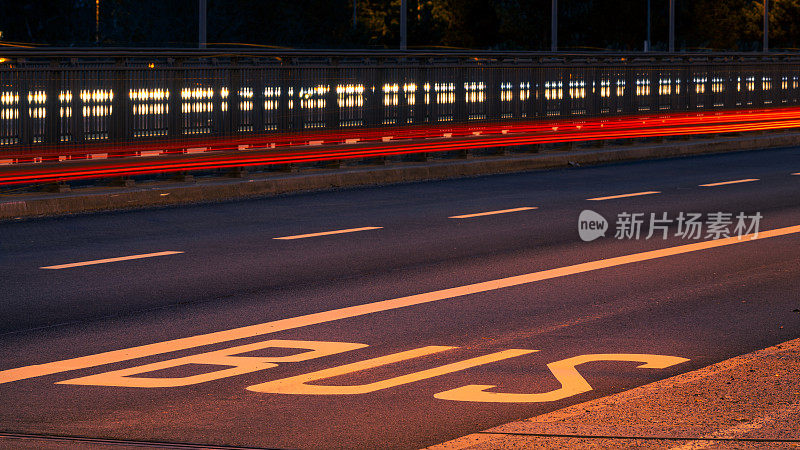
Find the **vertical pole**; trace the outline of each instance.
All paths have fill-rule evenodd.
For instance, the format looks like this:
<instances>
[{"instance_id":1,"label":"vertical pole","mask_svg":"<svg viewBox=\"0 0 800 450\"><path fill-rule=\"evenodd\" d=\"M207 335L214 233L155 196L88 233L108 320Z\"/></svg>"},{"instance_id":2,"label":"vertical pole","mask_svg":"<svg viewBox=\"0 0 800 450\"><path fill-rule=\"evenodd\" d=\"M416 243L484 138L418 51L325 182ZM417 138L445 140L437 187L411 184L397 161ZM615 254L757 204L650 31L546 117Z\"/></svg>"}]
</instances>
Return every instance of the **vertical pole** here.
<instances>
[{"instance_id":1,"label":"vertical pole","mask_svg":"<svg viewBox=\"0 0 800 450\"><path fill-rule=\"evenodd\" d=\"M764 15L763 22L764 20L763 27L763 50L765 53L769 51L768 40L768 26L769 18L768 20L769 10L769 5L768 0L764 0Z\"/></svg>"},{"instance_id":2,"label":"vertical pole","mask_svg":"<svg viewBox=\"0 0 800 450\"><path fill-rule=\"evenodd\" d=\"M558 12L557 14L558 4L558 0L552 0L551 13L551 51L556 53L558 46L557 37L558 39L557 26L558 28L557 20Z\"/></svg>"},{"instance_id":3,"label":"vertical pole","mask_svg":"<svg viewBox=\"0 0 800 450\"><path fill-rule=\"evenodd\" d=\"M651 0L647 0L647 18L646 37L645 52L650 51L651 43Z\"/></svg>"},{"instance_id":4,"label":"vertical pole","mask_svg":"<svg viewBox=\"0 0 800 450\"><path fill-rule=\"evenodd\" d=\"M207 0L199 0L199 44L199 48L206 48L207 36L206 38L207 16Z\"/></svg>"},{"instance_id":5,"label":"vertical pole","mask_svg":"<svg viewBox=\"0 0 800 450\"><path fill-rule=\"evenodd\" d=\"M675 39L675 9L674 4L675 0L669 0L669 52L671 53L675 51L674 43Z\"/></svg>"},{"instance_id":6,"label":"vertical pole","mask_svg":"<svg viewBox=\"0 0 800 450\"><path fill-rule=\"evenodd\" d=\"M406 0L401 0L400 11L400 32L401 36L400 49L404 51L407 50L407 4Z\"/></svg>"}]
</instances>

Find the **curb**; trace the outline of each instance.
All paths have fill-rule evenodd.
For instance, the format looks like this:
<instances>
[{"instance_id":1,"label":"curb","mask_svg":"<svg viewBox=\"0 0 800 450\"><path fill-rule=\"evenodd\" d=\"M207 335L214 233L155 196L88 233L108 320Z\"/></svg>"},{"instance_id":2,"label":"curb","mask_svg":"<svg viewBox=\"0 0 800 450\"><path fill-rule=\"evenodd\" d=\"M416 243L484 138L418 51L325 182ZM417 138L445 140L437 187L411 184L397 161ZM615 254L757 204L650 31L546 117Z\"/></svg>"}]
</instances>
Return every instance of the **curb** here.
<instances>
[{"instance_id":1,"label":"curb","mask_svg":"<svg viewBox=\"0 0 800 450\"><path fill-rule=\"evenodd\" d=\"M427 450L472 450L518 448L616 448L627 447L684 450L712 447L741 448L760 445L764 448L793 448L800 445L800 432L795 425L800 409L797 388L800 364L800 338L777 345L722 361L718 363L615 394L578 404L520 421L513 422L432 446Z\"/></svg>"},{"instance_id":2,"label":"curb","mask_svg":"<svg viewBox=\"0 0 800 450\"><path fill-rule=\"evenodd\" d=\"M785 147L800 145L800 133L777 134L678 141L655 144L643 144L575 151L561 151L459 160L436 161L423 163L405 163L397 166L350 169L335 169L311 173L274 176L268 175L246 179L211 180L194 183L178 183L136 188L104 188L100 190L78 190L67 193L9 195L0 200L0 221L26 217L57 216L71 214L224 201L319 190L449 179L557 168L573 165L594 165L625 161L656 159L705 154Z\"/></svg>"}]
</instances>

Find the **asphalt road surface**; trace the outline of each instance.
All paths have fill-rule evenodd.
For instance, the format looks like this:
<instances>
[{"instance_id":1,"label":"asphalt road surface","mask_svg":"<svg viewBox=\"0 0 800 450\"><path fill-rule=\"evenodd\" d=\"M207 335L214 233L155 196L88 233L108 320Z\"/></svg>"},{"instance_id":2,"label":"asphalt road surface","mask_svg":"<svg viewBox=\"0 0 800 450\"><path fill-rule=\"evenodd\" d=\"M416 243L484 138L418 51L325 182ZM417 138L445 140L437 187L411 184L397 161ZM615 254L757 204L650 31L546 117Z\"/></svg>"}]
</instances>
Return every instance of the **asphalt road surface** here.
<instances>
[{"instance_id":1,"label":"asphalt road surface","mask_svg":"<svg viewBox=\"0 0 800 450\"><path fill-rule=\"evenodd\" d=\"M0 432L139 441L277 448L417 448L632 388L800 336L800 148L686 158L317 193L217 204L0 223ZM586 243L579 236L578 215L589 208L609 221L605 236ZM677 236L679 214L700 213L701 239ZM642 221L640 238L616 235L626 213ZM747 226L759 224L759 239L737 239L737 217L742 212ZM660 227L648 238L652 213L669 226L666 240ZM715 240L708 234L715 224L733 237ZM731 213L727 226L712 214Z\"/></svg>"}]
</instances>

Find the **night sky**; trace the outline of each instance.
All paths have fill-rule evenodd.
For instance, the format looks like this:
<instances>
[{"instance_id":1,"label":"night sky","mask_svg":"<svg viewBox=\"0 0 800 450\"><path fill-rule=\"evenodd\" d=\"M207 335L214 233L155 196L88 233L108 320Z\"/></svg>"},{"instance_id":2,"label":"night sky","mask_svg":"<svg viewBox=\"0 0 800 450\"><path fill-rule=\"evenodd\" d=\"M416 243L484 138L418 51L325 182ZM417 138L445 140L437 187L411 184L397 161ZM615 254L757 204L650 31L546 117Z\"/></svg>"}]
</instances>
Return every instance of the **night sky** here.
<instances>
[{"instance_id":1,"label":"night sky","mask_svg":"<svg viewBox=\"0 0 800 450\"><path fill-rule=\"evenodd\" d=\"M396 48L399 42L399 0L357 0L357 26L353 27L353 0L208 0L208 41L213 47L240 43L255 45L300 48ZM96 0L20 0L0 2L0 28L3 42L63 46L196 46L198 30L198 3L192 0L100 0L99 33L96 33ZM550 37L550 0L408 0L408 30L409 48L449 47L475 49L520 50L548 50ZM560 0L559 5L559 47L564 50L641 50L646 34L646 0ZM763 2L750 0L676 0L676 47L683 50L758 50L762 34ZM770 47L774 50L800 48L800 0L776 0L771 3ZM652 0L652 40L654 50L666 50L668 0Z\"/></svg>"}]
</instances>

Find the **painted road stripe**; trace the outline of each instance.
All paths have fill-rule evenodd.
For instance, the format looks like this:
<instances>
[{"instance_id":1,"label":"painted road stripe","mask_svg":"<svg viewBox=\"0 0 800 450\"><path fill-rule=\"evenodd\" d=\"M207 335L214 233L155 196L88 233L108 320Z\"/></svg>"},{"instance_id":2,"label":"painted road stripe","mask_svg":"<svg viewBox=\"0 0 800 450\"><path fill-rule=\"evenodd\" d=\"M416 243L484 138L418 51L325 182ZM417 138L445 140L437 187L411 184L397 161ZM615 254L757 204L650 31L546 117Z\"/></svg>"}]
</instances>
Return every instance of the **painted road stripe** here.
<instances>
[{"instance_id":1,"label":"painted road stripe","mask_svg":"<svg viewBox=\"0 0 800 450\"><path fill-rule=\"evenodd\" d=\"M289 236L279 237L272 238L278 240L290 240L307 238L321 236L348 233L371 230L380 229L384 227L360 227L362 228L357 228L337 230L331 231Z\"/></svg>"},{"instance_id":2,"label":"painted road stripe","mask_svg":"<svg viewBox=\"0 0 800 450\"><path fill-rule=\"evenodd\" d=\"M759 181L759 179L743 179L739 180L736 180L721 182L705 184L698 185L701 187L711 187L727 185L734 184L744 183L756 181Z\"/></svg>"},{"instance_id":3,"label":"painted road stripe","mask_svg":"<svg viewBox=\"0 0 800 450\"><path fill-rule=\"evenodd\" d=\"M615 199L623 198L640 196L656 194L660 194L660 191L644 191L646 192L641 192L626 194L602 197L590 198L586 200L593 201L599 201Z\"/></svg>"},{"instance_id":4,"label":"painted road stripe","mask_svg":"<svg viewBox=\"0 0 800 450\"><path fill-rule=\"evenodd\" d=\"M202 346L252 337L386 311L500 289L628 264L758 240L800 233L800 225L796 225L737 237L705 241L599 260L515 276L370 303L342 308L226 330L106 352L47 363L22 367L0 371L0 384L68 371L82 369Z\"/></svg>"},{"instance_id":5,"label":"painted road stripe","mask_svg":"<svg viewBox=\"0 0 800 450\"><path fill-rule=\"evenodd\" d=\"M490 211L486 212L470 214L459 215L448 217L454 219L461 219L492 215L508 213L537 209L539 207L521 207L517 208L502 210Z\"/></svg>"},{"instance_id":6,"label":"painted road stripe","mask_svg":"<svg viewBox=\"0 0 800 450\"><path fill-rule=\"evenodd\" d=\"M95 260L71 263L59 265L48 266L40 267L40 269L54 270L101 264L132 260L178 254L185 253L181 251L162 251L164 252L151 253L134 255L119 257Z\"/></svg>"}]
</instances>

